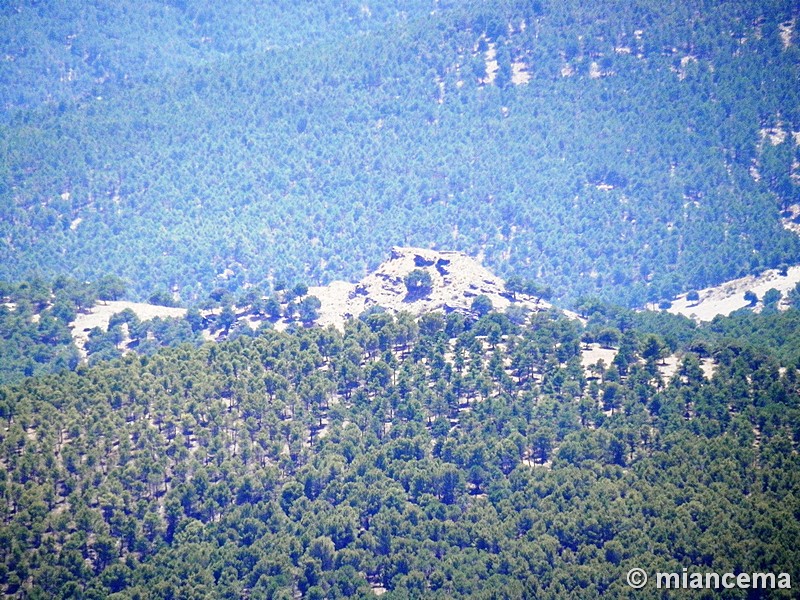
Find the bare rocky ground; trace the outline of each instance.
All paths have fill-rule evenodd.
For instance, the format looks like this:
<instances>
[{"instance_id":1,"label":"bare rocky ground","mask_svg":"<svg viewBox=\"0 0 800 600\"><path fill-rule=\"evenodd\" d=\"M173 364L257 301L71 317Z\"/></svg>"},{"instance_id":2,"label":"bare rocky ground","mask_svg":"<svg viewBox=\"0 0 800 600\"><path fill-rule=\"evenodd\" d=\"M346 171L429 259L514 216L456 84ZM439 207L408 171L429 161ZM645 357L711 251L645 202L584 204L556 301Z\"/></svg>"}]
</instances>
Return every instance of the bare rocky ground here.
<instances>
[{"instance_id":1,"label":"bare rocky ground","mask_svg":"<svg viewBox=\"0 0 800 600\"><path fill-rule=\"evenodd\" d=\"M408 247L393 247L390 259L381 264L378 269L355 284L339 281L323 286L310 288L308 293L319 298L322 304L318 324L324 326L333 325L341 329L347 317L356 317L369 308L377 306L394 313L405 311L415 315L435 311L447 313L455 311L468 312L475 297L485 295L490 299L495 310L502 311L514 304L532 311L546 310L553 305L535 297L520 293L514 294L507 291L504 281L481 265L474 259L460 252ZM426 271L432 278L432 289L430 293L418 298L409 296L403 279L416 268Z\"/></svg>"}]
</instances>

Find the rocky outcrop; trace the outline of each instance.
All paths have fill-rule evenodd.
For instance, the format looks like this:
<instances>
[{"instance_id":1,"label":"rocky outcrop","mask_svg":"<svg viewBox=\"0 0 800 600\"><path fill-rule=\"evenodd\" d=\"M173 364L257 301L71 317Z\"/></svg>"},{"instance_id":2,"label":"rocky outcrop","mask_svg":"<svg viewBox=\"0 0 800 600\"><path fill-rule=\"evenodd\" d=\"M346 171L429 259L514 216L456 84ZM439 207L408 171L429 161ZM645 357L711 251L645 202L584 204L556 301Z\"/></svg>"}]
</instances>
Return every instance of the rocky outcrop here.
<instances>
[{"instance_id":1,"label":"rocky outcrop","mask_svg":"<svg viewBox=\"0 0 800 600\"><path fill-rule=\"evenodd\" d=\"M310 288L309 293L318 297L322 303L318 324L324 326L331 324L341 328L347 315L357 316L370 307L379 306L391 312L407 311L413 314L435 311L449 312L458 311L468 312L475 297L485 295L491 300L495 309L503 311L513 303L532 310L548 309L551 305L535 297L522 294L511 294L506 288L503 280L489 271L474 259L461 252L408 247L393 247L389 259L357 283L335 282L330 285ZM414 269L422 269L430 275L432 283L431 291L421 296L409 296L403 280Z\"/></svg>"}]
</instances>

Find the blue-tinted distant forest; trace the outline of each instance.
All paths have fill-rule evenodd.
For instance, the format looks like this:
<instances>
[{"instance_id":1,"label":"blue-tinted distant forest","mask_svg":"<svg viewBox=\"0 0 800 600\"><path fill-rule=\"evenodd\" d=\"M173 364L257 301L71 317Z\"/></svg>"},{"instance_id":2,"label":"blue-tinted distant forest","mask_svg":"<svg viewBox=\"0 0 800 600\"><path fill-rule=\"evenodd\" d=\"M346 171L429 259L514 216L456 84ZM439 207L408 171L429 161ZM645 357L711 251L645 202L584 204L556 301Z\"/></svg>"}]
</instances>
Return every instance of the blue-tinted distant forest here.
<instances>
[{"instance_id":1,"label":"blue-tinted distant forest","mask_svg":"<svg viewBox=\"0 0 800 600\"><path fill-rule=\"evenodd\" d=\"M800 130L799 34L788 25L800 12L795 2L596 1L408 2L116 2L75 0L67 2L8 1L0 7L0 280L67 274L94 281L110 273L126 278L135 297L177 287L185 303L200 301L221 284L235 291L248 282L269 289L276 280L316 282L358 277L383 260L394 243L458 249L477 255L499 274L539 278L566 302L591 294L634 305L800 258L799 240L780 226L780 209L800 200L792 165L799 152L790 132ZM494 48L499 66L493 82L487 85L485 53ZM773 127L787 133L783 142L774 144L761 133ZM523 64L531 81L517 86L510 78Z\"/></svg>"}]
</instances>

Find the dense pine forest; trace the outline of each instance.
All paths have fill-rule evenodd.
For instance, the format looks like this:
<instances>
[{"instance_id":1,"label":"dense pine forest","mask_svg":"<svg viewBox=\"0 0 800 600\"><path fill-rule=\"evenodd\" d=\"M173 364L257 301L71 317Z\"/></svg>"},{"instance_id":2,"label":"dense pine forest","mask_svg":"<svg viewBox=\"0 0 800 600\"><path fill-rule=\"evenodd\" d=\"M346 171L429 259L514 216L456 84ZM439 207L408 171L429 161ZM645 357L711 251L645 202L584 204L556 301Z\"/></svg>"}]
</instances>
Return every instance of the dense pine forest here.
<instances>
[{"instance_id":1,"label":"dense pine forest","mask_svg":"<svg viewBox=\"0 0 800 600\"><path fill-rule=\"evenodd\" d=\"M0 2L0 596L21 599L450 599L667 598L677 590L629 586L628 572L781 573L800 585L800 289L791 276L800 258L800 178L800 9L796 1L394 0L385 1L11 0ZM409 273L379 272L401 309L377 302L360 279L384 260L393 245L463 251L506 280L469 281L468 268L409 254ZM707 322L636 307L700 301L703 287L774 268L778 287L732 291L749 306ZM348 279L342 295L364 301L342 317L343 328L320 326L326 282ZM793 589L676 592L675 597L794 598ZM463 278L463 298L442 291L450 275ZM442 303L413 310L434 291Z\"/></svg>"},{"instance_id":2,"label":"dense pine forest","mask_svg":"<svg viewBox=\"0 0 800 600\"><path fill-rule=\"evenodd\" d=\"M403 2L206 2L183 0L37 2L21 0L0 5L0 278L11 281L66 275L93 282L110 273L128 281L133 298L177 290L185 303L199 302L220 285L235 293L248 283L270 291L277 281L326 282L335 278L356 279L378 264L393 244L459 249L482 258L497 274L538 278L566 303L591 294L633 306L800 259L800 241L780 226L780 211L798 201L796 132L800 131L797 6L792 0L687 2L413 1Z\"/></svg>"},{"instance_id":3,"label":"dense pine forest","mask_svg":"<svg viewBox=\"0 0 800 600\"><path fill-rule=\"evenodd\" d=\"M9 597L40 598L324 598L369 597L384 591L387 598L527 598L658 597L654 589L635 592L625 585L625 573L634 566L655 570L775 571L797 575L800 502L798 345L747 344L746 336L767 340L799 319L797 312L742 316L716 321L721 338L709 342L686 320L593 307L586 327L553 311L538 313L519 326L498 312L479 318L431 313L418 320L378 313L348 323L343 334L333 328L281 333L266 329L228 342L163 349L149 356L131 355L65 373L31 378L0 389L0 541L0 586ZM599 339L619 350L610 364L581 365L582 348ZM676 372L665 378L661 364L676 345L683 349ZM776 589L769 597L793 597Z\"/></svg>"}]
</instances>

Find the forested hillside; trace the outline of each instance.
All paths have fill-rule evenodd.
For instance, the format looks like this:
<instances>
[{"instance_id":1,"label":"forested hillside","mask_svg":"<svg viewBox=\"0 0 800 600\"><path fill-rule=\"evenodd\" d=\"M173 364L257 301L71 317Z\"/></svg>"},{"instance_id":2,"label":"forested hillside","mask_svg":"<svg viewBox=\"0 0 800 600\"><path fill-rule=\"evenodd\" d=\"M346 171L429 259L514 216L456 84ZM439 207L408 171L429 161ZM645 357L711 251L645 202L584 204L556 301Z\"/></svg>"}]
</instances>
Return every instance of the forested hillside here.
<instances>
[{"instance_id":1,"label":"forested hillside","mask_svg":"<svg viewBox=\"0 0 800 600\"><path fill-rule=\"evenodd\" d=\"M631 310L653 300L665 309L679 291L698 302L703 287L773 267L787 283L800 256L797 217L800 210L800 8L796 1L419 0L393 1L11 0L0 3L0 595L12 598L152 599L437 598L663 598L653 585L634 592L625 582L628 570L786 573L800 583L800 285L738 293L749 307L702 324L678 315ZM481 261L489 271L456 254L395 248L392 268L372 272L394 246L460 250ZM122 297L172 308L137 314ZM796 591L751 592L722 597L797 597Z\"/></svg>"},{"instance_id":2,"label":"forested hillside","mask_svg":"<svg viewBox=\"0 0 800 600\"><path fill-rule=\"evenodd\" d=\"M386 598L560 598L629 597L624 574L634 565L652 571L775 571L797 576L800 498L797 362L780 368L783 355L731 340L695 347L668 381L659 375L664 343L646 330L682 319L647 314L650 323L627 324L613 342L619 351L613 363L583 369L580 351L588 336L579 323L553 313L538 314L522 327L493 312L475 323L460 316L427 315L415 325L381 314L348 323L345 333L314 328L292 334L263 330L256 337L193 348L188 345L26 381L0 390L0 589L11 598L294 598L370 597L384 591ZM599 339L616 321L612 312L591 311ZM707 379L697 357L713 356L714 375ZM772 318L752 314L752 332ZM634 597L662 597L645 588ZM776 590L770 597L792 597Z\"/></svg>"},{"instance_id":3,"label":"forested hillside","mask_svg":"<svg viewBox=\"0 0 800 600\"><path fill-rule=\"evenodd\" d=\"M129 281L134 297L176 289L186 303L201 300L219 284L234 292L249 282L270 292L275 281L327 282L333 278L358 279L396 244L459 249L479 257L498 274L538 278L564 300L595 293L627 304L656 300L756 270L800 260L799 240L780 226L779 210L798 200L796 132L800 131L797 4L790 0L759 2L564 2L508 0L501 2L224 2L18 1L0 5L0 277L12 281L67 273L91 281L112 273Z\"/></svg>"}]
</instances>

